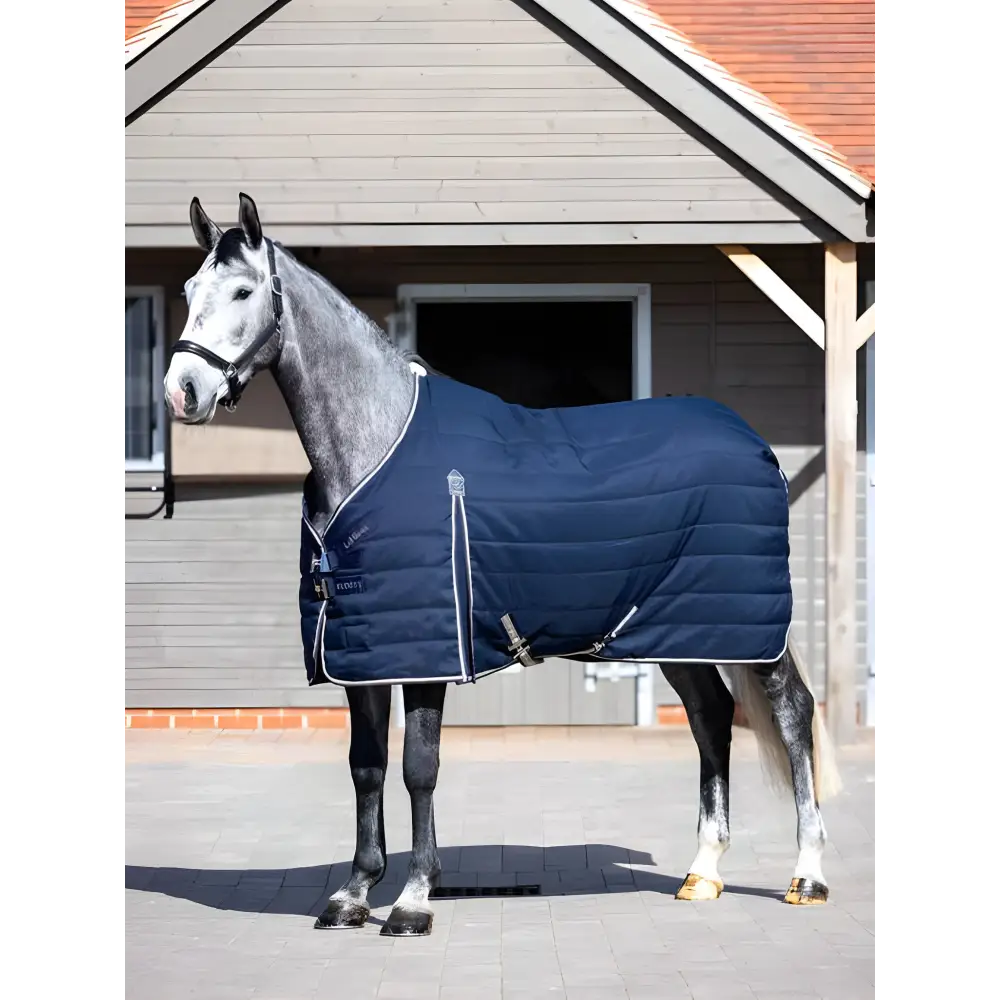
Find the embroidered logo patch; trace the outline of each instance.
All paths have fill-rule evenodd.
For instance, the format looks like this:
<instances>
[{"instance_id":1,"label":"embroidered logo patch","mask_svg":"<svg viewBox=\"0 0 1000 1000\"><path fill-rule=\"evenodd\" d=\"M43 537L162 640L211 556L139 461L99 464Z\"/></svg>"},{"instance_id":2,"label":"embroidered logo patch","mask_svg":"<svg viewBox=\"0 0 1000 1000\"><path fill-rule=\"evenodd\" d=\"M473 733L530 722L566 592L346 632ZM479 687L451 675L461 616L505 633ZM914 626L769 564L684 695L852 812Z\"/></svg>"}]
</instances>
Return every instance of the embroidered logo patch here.
<instances>
[{"instance_id":1,"label":"embroidered logo patch","mask_svg":"<svg viewBox=\"0 0 1000 1000\"><path fill-rule=\"evenodd\" d=\"M356 594L365 592L365 586L363 577L359 575L338 577L334 579L334 593L337 595L345 595Z\"/></svg>"},{"instance_id":2,"label":"embroidered logo patch","mask_svg":"<svg viewBox=\"0 0 1000 1000\"><path fill-rule=\"evenodd\" d=\"M447 479L449 490L449 494L453 496L465 496L465 481L463 475L454 469L448 474Z\"/></svg>"},{"instance_id":3,"label":"embroidered logo patch","mask_svg":"<svg viewBox=\"0 0 1000 1000\"><path fill-rule=\"evenodd\" d=\"M352 546L362 538L369 533L370 529L367 524L364 524L351 532L341 543L342 549L346 551L351 549Z\"/></svg>"}]
</instances>

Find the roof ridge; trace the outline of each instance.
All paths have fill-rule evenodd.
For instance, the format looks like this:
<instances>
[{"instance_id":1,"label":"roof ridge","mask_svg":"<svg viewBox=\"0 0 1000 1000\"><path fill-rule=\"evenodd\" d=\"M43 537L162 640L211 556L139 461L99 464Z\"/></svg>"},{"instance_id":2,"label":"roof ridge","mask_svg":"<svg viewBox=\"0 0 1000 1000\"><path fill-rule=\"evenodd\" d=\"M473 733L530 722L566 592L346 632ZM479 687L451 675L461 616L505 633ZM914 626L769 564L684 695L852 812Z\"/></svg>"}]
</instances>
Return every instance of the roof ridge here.
<instances>
[{"instance_id":1,"label":"roof ridge","mask_svg":"<svg viewBox=\"0 0 1000 1000\"><path fill-rule=\"evenodd\" d=\"M687 34L665 21L661 15L648 7L644 0L586 0L605 4L616 11L695 72L731 98L765 125L791 143L823 169L860 195L866 196L875 187L871 180L851 165L844 154L791 117L781 106L711 57Z\"/></svg>"}]
</instances>

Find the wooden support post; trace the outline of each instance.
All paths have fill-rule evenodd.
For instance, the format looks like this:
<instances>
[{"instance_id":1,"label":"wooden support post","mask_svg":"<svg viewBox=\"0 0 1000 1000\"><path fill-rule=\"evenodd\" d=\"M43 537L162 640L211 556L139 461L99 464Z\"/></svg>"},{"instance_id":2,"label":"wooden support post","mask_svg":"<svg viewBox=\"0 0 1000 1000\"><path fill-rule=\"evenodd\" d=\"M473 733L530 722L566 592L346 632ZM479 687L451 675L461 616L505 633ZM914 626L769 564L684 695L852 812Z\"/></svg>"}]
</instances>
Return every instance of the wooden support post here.
<instances>
[{"instance_id":1,"label":"wooden support post","mask_svg":"<svg viewBox=\"0 0 1000 1000\"><path fill-rule=\"evenodd\" d=\"M857 415L856 354L857 281L856 248L853 243L828 244L825 251L825 432L826 460L826 707L827 725L835 744L843 745L855 742L857 722L856 608L856 481Z\"/></svg>"}]
</instances>

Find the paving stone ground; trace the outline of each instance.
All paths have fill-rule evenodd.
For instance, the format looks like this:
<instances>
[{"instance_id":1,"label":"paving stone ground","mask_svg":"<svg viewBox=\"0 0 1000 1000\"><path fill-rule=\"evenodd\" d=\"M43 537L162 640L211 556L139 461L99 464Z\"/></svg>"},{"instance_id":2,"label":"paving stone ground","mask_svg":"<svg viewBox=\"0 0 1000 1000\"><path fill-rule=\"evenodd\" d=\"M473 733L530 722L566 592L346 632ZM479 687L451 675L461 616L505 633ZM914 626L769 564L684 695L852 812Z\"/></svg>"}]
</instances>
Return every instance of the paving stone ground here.
<instances>
[{"instance_id":1,"label":"paving stone ground","mask_svg":"<svg viewBox=\"0 0 1000 1000\"><path fill-rule=\"evenodd\" d=\"M386 792L389 875L374 892L371 924L359 931L314 931L313 917L347 874L354 849L354 806L345 733L332 731L140 731L126 733L126 995L137 1000L253 998L257 1000L651 1000L793 1000L797 998L859 1000L874 996L874 745L869 740L839 756L846 790L824 808L830 840L825 864L832 900L822 907L791 907L780 902L796 860L794 806L764 786L752 737L741 731L735 739L732 784L732 847L722 864L727 890L719 901L689 904L672 898L695 851L698 763L688 730L448 730L436 800L436 819L446 885L541 884L541 896L438 900L432 937L406 940L380 938L378 931L405 877L410 837L408 798L401 782L398 732Z\"/></svg>"}]
</instances>

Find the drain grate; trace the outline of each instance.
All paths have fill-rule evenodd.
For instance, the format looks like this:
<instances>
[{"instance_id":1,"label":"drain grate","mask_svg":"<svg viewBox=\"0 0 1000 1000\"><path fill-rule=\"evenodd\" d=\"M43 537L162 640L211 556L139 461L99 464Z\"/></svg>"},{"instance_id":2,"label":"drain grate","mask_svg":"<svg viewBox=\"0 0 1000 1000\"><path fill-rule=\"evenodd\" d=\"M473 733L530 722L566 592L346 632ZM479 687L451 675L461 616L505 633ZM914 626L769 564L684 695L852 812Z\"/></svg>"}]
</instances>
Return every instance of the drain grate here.
<instances>
[{"instance_id":1,"label":"drain grate","mask_svg":"<svg viewBox=\"0 0 1000 1000\"><path fill-rule=\"evenodd\" d=\"M532 885L504 886L471 886L467 887L455 886L438 887L430 891L430 899L485 897L509 897L536 896L540 894L540 884Z\"/></svg>"}]
</instances>

